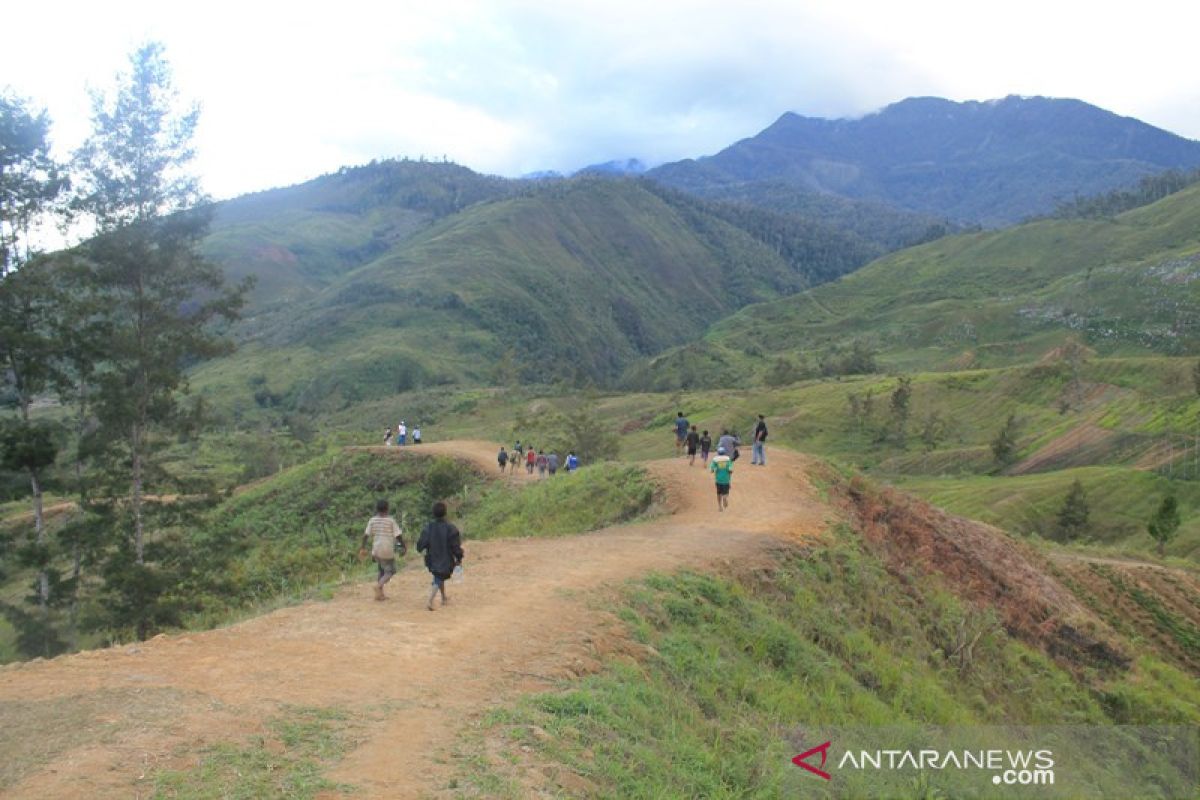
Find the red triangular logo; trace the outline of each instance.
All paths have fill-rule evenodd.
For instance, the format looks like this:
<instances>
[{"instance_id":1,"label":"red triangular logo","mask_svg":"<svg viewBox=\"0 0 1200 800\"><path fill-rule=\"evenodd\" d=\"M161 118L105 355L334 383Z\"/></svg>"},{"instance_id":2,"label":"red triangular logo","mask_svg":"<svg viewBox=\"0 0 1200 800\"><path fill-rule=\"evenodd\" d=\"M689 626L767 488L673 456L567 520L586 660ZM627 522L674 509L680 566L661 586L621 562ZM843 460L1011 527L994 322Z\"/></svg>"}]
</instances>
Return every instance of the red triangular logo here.
<instances>
[{"instance_id":1,"label":"red triangular logo","mask_svg":"<svg viewBox=\"0 0 1200 800\"><path fill-rule=\"evenodd\" d=\"M827 758L827 752L832 743L828 741L822 744L796 756L792 759L792 763L826 780L831 780L831 775L823 770L807 763L806 759L819 752L821 758L820 763L820 767L824 768Z\"/></svg>"}]
</instances>

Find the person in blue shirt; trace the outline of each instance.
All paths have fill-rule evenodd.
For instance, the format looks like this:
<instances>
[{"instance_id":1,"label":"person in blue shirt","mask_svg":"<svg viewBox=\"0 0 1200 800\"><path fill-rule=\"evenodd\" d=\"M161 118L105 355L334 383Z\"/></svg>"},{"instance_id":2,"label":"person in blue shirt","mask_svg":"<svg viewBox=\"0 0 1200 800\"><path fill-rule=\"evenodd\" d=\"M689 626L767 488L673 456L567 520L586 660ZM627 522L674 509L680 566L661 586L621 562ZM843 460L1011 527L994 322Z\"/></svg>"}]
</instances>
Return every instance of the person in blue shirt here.
<instances>
[{"instance_id":1,"label":"person in blue shirt","mask_svg":"<svg viewBox=\"0 0 1200 800\"><path fill-rule=\"evenodd\" d=\"M683 455L683 448L687 435L689 427L689 420L684 416L682 411L678 411L676 419L674 423L675 443L677 457Z\"/></svg>"},{"instance_id":2,"label":"person in blue shirt","mask_svg":"<svg viewBox=\"0 0 1200 800\"><path fill-rule=\"evenodd\" d=\"M566 467L569 473L572 473L578 469L579 465L579 459L573 451L570 451L566 461Z\"/></svg>"}]
</instances>

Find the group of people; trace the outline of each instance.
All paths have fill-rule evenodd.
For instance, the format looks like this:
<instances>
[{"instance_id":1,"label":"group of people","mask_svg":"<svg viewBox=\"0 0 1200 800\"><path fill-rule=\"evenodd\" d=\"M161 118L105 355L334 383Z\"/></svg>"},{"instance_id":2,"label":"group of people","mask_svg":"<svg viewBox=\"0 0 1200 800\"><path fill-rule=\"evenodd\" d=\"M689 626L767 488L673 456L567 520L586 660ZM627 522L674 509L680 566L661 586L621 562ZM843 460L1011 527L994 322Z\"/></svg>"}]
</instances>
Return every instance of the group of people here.
<instances>
[{"instance_id":1,"label":"group of people","mask_svg":"<svg viewBox=\"0 0 1200 800\"><path fill-rule=\"evenodd\" d=\"M442 606L448 603L445 584L461 567L464 556L459 529L446 519L447 509L445 502L439 501L432 506L432 520L424 526L416 545L418 553L424 553L425 564L432 576L432 588L426 604L427 610L433 611L435 598L440 593ZM378 568L378 575L375 586L375 599L380 602L386 599L384 587L396 573L396 557L405 555L407 550L402 527L389 513L389 503L385 498L376 502L376 512L368 522L358 556L363 559L369 551Z\"/></svg>"},{"instance_id":2,"label":"group of people","mask_svg":"<svg viewBox=\"0 0 1200 800\"><path fill-rule=\"evenodd\" d=\"M404 446L408 444L409 430L404 420L401 420L397 427L394 429L390 427L385 428L384 446L390 446L394 443L398 446ZM415 445L421 443L421 430L419 425L413 425L411 432L411 444Z\"/></svg>"},{"instance_id":3,"label":"group of people","mask_svg":"<svg viewBox=\"0 0 1200 800\"><path fill-rule=\"evenodd\" d=\"M698 452L704 465L714 475L719 512L728 509L734 462L740 457L739 449L741 442L737 434L725 428L717 441L716 455L709 459L713 442L708 430L700 431L679 411L674 422L675 447L677 456L687 456L690 466L694 465ZM769 434L764 415L759 413L753 435L751 465L766 466L765 445Z\"/></svg>"},{"instance_id":4,"label":"group of people","mask_svg":"<svg viewBox=\"0 0 1200 800\"><path fill-rule=\"evenodd\" d=\"M502 473L508 470L514 474L522 465L530 476L537 470L539 477L554 476L562 465L571 474L580 467L580 460L573 450L568 452L566 459L561 461L557 452L546 453L541 449L537 449L532 445L525 446L518 439L510 451L502 445L497 455L497 462Z\"/></svg>"}]
</instances>

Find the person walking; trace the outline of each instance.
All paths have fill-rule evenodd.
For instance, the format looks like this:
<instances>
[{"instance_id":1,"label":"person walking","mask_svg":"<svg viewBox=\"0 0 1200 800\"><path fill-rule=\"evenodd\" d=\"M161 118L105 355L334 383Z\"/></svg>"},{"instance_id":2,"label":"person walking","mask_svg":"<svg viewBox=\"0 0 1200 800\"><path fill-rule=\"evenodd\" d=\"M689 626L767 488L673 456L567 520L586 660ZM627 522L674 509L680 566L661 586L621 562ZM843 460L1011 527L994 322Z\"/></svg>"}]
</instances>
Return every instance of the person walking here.
<instances>
[{"instance_id":1,"label":"person walking","mask_svg":"<svg viewBox=\"0 0 1200 800\"><path fill-rule=\"evenodd\" d=\"M464 552L461 543L461 534L457 528L446 520L447 508L445 502L437 501L432 508L433 520L424 527L417 543L417 551L425 553L425 564L432 576L432 587L426 607L429 612L434 610L433 601L440 591L443 608L448 602L445 587L446 580L450 579L456 567L461 566L464 556Z\"/></svg>"},{"instance_id":2,"label":"person walking","mask_svg":"<svg viewBox=\"0 0 1200 800\"><path fill-rule=\"evenodd\" d=\"M727 429L723 429L717 443L718 452L724 448L726 455L730 455L736 450L736 437Z\"/></svg>"},{"instance_id":3,"label":"person walking","mask_svg":"<svg viewBox=\"0 0 1200 800\"><path fill-rule=\"evenodd\" d=\"M569 451L569 454L566 460L566 468L569 473L573 473L579 468L579 460L574 451Z\"/></svg>"},{"instance_id":4,"label":"person walking","mask_svg":"<svg viewBox=\"0 0 1200 800\"><path fill-rule=\"evenodd\" d=\"M683 448L686 437L688 431L689 423L682 411L679 411L674 422L675 446L677 456L683 455Z\"/></svg>"},{"instance_id":5,"label":"person walking","mask_svg":"<svg viewBox=\"0 0 1200 800\"><path fill-rule=\"evenodd\" d=\"M704 430L700 439L700 446L702 462L705 467L707 467L712 447L712 439L708 430Z\"/></svg>"},{"instance_id":6,"label":"person walking","mask_svg":"<svg viewBox=\"0 0 1200 800\"><path fill-rule=\"evenodd\" d=\"M527 474L532 475L534 471L535 464L537 456L535 449L530 445L525 456Z\"/></svg>"},{"instance_id":7,"label":"person walking","mask_svg":"<svg viewBox=\"0 0 1200 800\"><path fill-rule=\"evenodd\" d=\"M389 427L385 429L384 447L391 446L392 442L392 429Z\"/></svg>"},{"instance_id":8,"label":"person walking","mask_svg":"<svg viewBox=\"0 0 1200 800\"><path fill-rule=\"evenodd\" d=\"M550 476L553 477L557 472L559 465L559 457L556 452L552 452L547 455L547 469Z\"/></svg>"},{"instance_id":9,"label":"person walking","mask_svg":"<svg viewBox=\"0 0 1200 800\"><path fill-rule=\"evenodd\" d=\"M763 415L759 413L757 422L754 432L752 446L752 465L766 465L765 454L765 444L768 434L767 426Z\"/></svg>"},{"instance_id":10,"label":"person walking","mask_svg":"<svg viewBox=\"0 0 1200 800\"><path fill-rule=\"evenodd\" d=\"M686 451L689 461L689 467L693 465L699 448L700 436L696 425L692 425L686 436Z\"/></svg>"},{"instance_id":11,"label":"person walking","mask_svg":"<svg viewBox=\"0 0 1200 800\"><path fill-rule=\"evenodd\" d=\"M421 442L421 430L419 425L415 425L412 431L412 445L419 445Z\"/></svg>"},{"instance_id":12,"label":"person walking","mask_svg":"<svg viewBox=\"0 0 1200 800\"><path fill-rule=\"evenodd\" d=\"M376 512L367 523L359 553L360 561L365 557L369 543L372 559L378 564L378 573L375 589L375 600L381 601L385 600L384 588L397 571L395 561L397 550L402 557L406 552L406 547L401 526L388 514L389 506L387 499L381 499L376 502Z\"/></svg>"},{"instance_id":13,"label":"person walking","mask_svg":"<svg viewBox=\"0 0 1200 800\"><path fill-rule=\"evenodd\" d=\"M714 473L718 507L719 511L723 511L728 508L729 497L733 467L733 462L723 447L719 447L716 455L709 466L709 470Z\"/></svg>"},{"instance_id":14,"label":"person walking","mask_svg":"<svg viewBox=\"0 0 1200 800\"><path fill-rule=\"evenodd\" d=\"M543 451L539 450L537 456L536 461L539 477L544 479L548 466L548 460Z\"/></svg>"},{"instance_id":15,"label":"person walking","mask_svg":"<svg viewBox=\"0 0 1200 800\"><path fill-rule=\"evenodd\" d=\"M509 458L510 457L502 444L497 456L497 460L501 472L503 473L506 469Z\"/></svg>"},{"instance_id":16,"label":"person walking","mask_svg":"<svg viewBox=\"0 0 1200 800\"><path fill-rule=\"evenodd\" d=\"M406 445L407 428L404 421L402 419L397 429L397 445L402 446Z\"/></svg>"}]
</instances>

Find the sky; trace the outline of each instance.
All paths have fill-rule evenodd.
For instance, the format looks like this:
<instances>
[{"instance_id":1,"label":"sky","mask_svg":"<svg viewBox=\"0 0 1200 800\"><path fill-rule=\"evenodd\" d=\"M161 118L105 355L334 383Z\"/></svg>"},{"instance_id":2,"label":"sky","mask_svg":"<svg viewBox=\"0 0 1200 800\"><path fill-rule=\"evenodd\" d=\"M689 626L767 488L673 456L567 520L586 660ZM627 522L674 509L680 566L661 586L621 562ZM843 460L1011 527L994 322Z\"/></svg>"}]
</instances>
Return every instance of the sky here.
<instances>
[{"instance_id":1,"label":"sky","mask_svg":"<svg viewBox=\"0 0 1200 800\"><path fill-rule=\"evenodd\" d=\"M109 90L135 48L150 39L163 42L181 97L201 104L195 167L207 191L218 199L306 180L348 165L395 157L448 159L482 172L514 177L541 169L569 172L592 163L635 157L651 164L711 154L768 126L786 111L831 118L860 116L909 96L934 95L956 100L984 100L1013 94L1074 97L1200 140L1200 69L1195 69L1195 32L1200 29L1200 3L1166 0L1117 3L1061 1L807 0L609 0L605 2L469 0L316 3L254 0L66 2L43 0L7 7L0 59L0 91L15 92L50 112L55 150L64 157L86 137L90 126L89 90Z\"/></svg>"}]
</instances>

